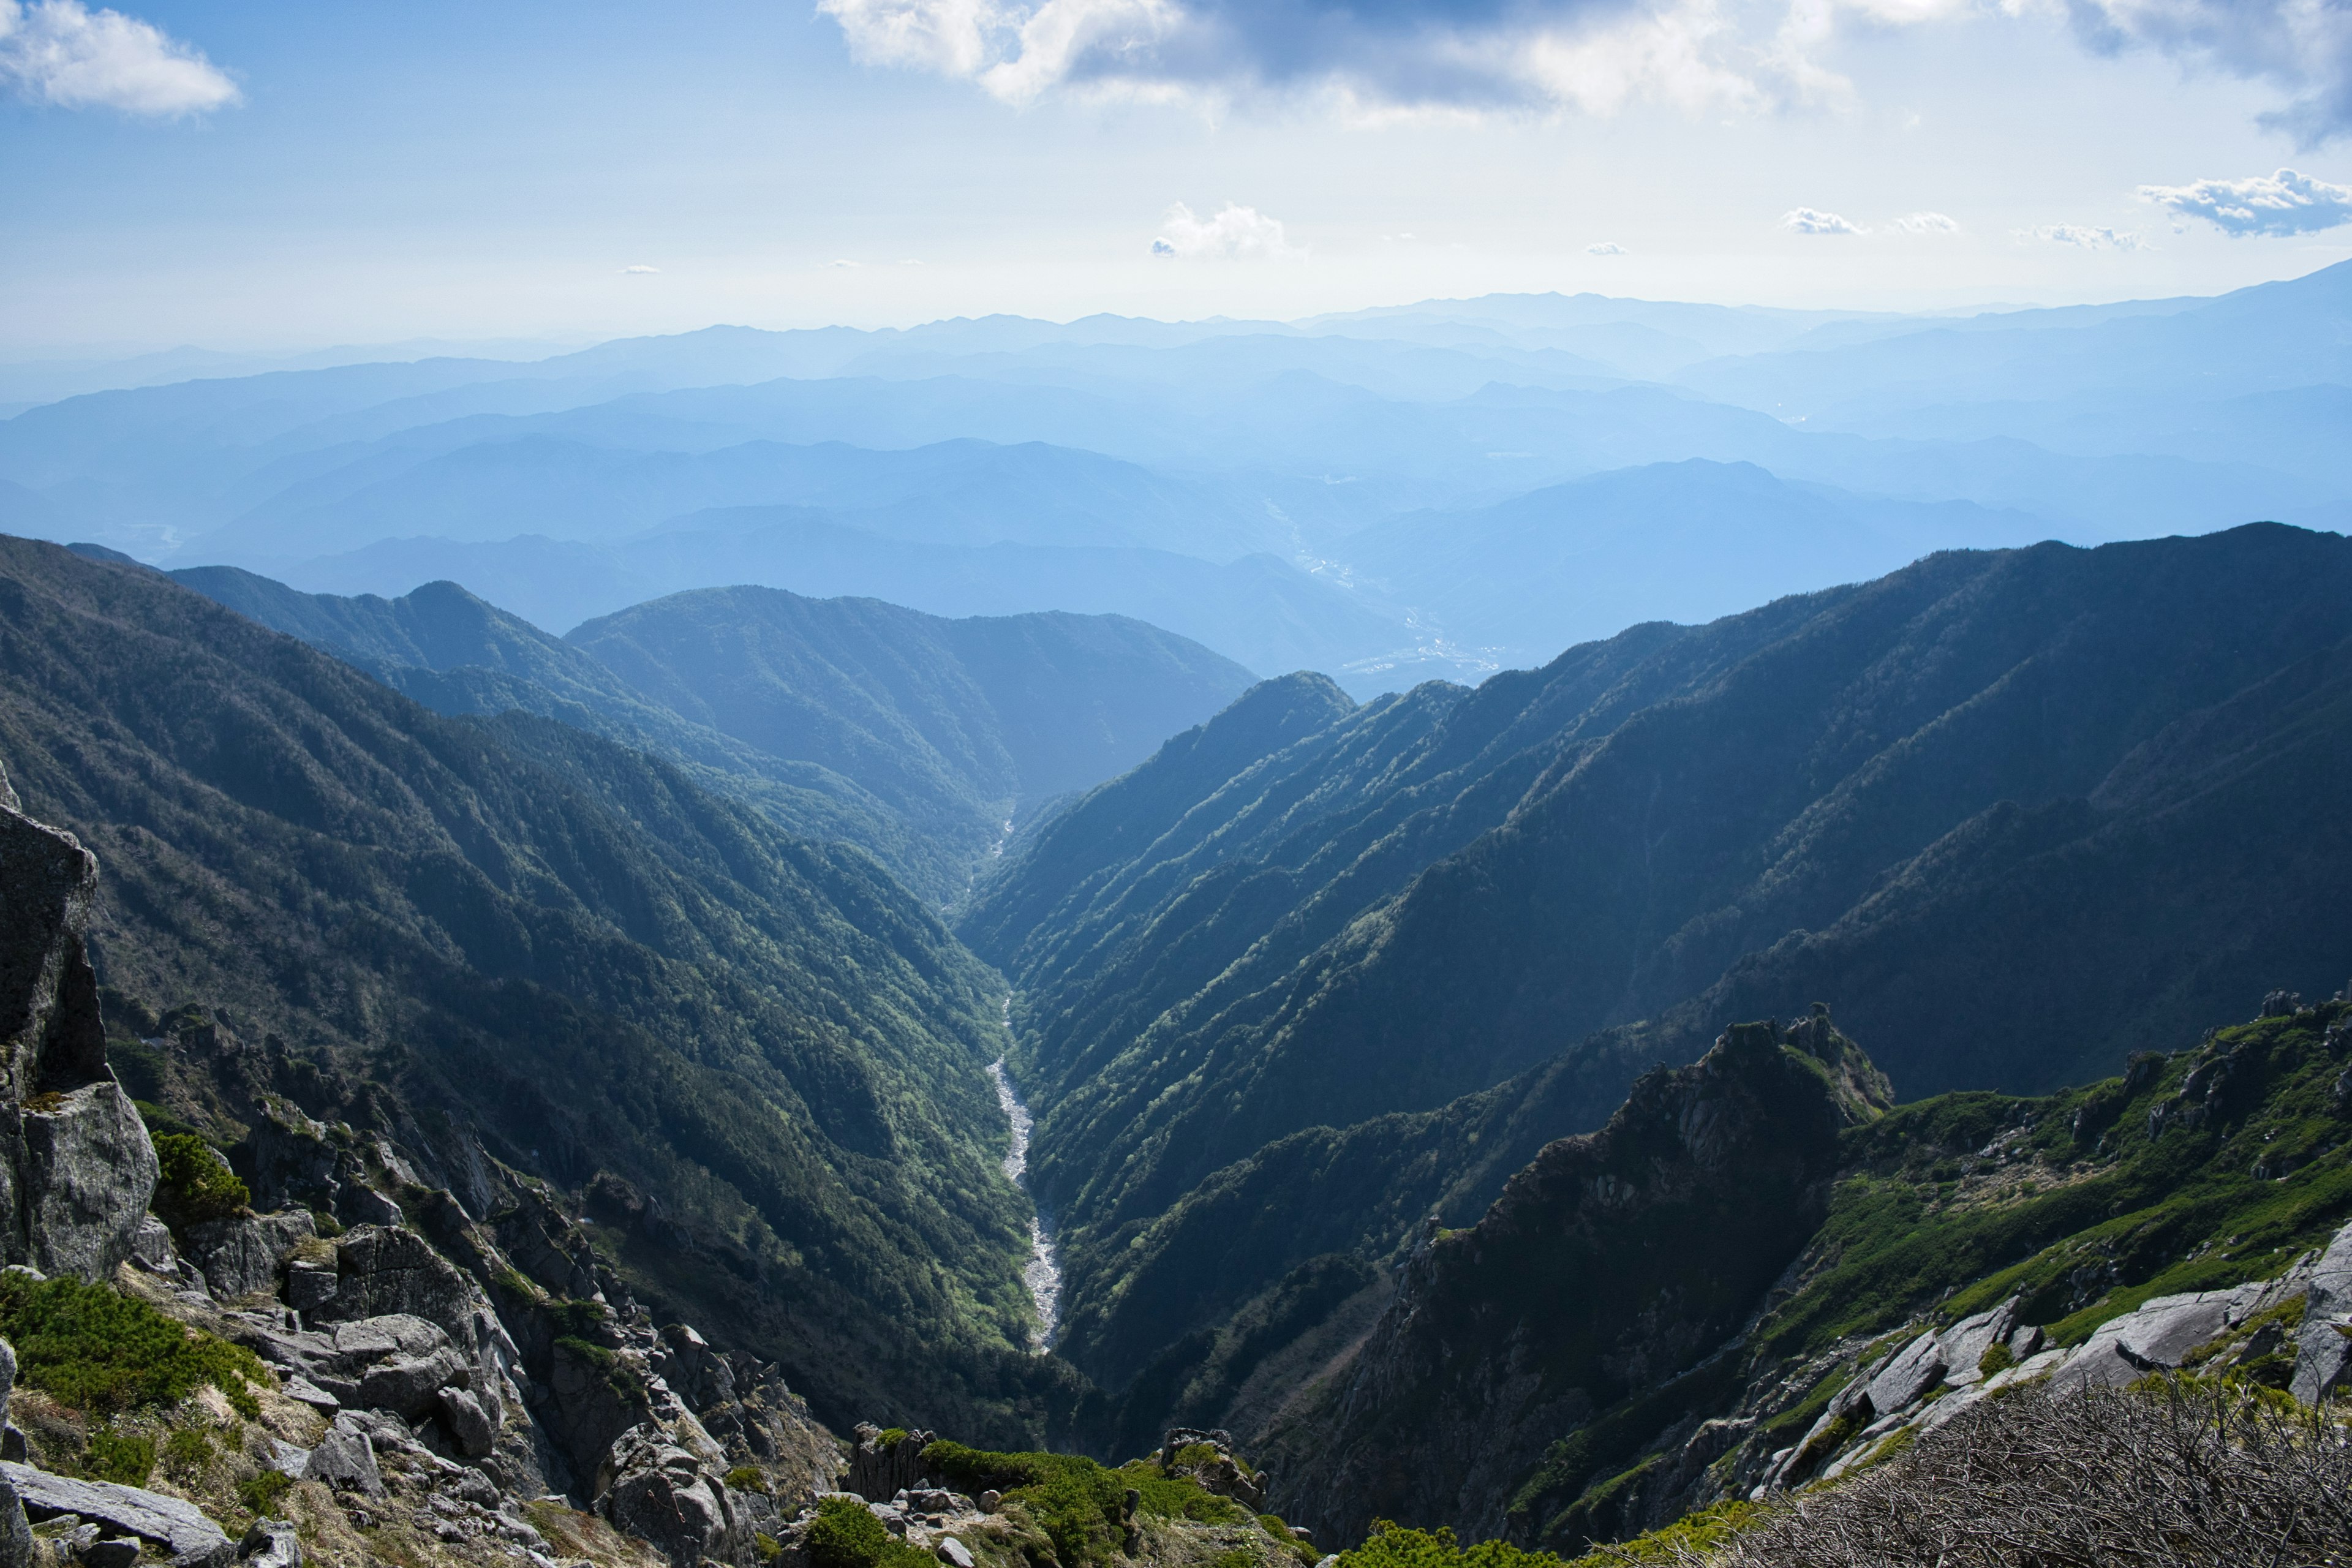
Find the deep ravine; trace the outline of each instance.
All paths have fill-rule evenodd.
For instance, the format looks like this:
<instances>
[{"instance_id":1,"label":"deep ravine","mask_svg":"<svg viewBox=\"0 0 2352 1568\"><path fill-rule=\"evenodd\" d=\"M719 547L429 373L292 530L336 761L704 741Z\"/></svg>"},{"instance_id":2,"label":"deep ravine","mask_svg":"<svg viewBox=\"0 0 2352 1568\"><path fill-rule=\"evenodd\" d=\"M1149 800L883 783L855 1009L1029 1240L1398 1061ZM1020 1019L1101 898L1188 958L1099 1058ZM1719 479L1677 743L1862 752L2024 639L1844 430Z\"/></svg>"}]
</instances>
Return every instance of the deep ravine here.
<instances>
[{"instance_id":1,"label":"deep ravine","mask_svg":"<svg viewBox=\"0 0 2352 1568\"><path fill-rule=\"evenodd\" d=\"M1031 1231L1032 1250L1023 1278L1036 1308L1037 1322L1031 1335L1030 1351L1041 1354L1051 1349L1058 1331L1062 1279L1048 1215L1039 1207L1033 1214ZM1025 1173L1034 1120L1011 1079L1004 1058L1000 1058L988 1068L1011 1130L1011 1144L1002 1164L1007 1179L1026 1192ZM1010 997L1004 1002L1006 1027L1010 1033Z\"/></svg>"}]
</instances>

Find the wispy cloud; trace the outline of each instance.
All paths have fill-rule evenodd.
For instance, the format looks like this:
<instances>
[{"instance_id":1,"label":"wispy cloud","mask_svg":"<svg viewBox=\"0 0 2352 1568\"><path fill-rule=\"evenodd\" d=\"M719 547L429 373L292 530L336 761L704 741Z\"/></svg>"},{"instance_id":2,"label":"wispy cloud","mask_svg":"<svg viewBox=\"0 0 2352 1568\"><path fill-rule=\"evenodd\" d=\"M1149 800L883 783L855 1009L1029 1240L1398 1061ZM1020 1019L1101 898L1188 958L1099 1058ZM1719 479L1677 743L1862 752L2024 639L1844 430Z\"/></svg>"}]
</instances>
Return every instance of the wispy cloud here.
<instances>
[{"instance_id":1,"label":"wispy cloud","mask_svg":"<svg viewBox=\"0 0 2352 1568\"><path fill-rule=\"evenodd\" d=\"M858 268L860 264L854 259L843 258L835 258L827 265L834 268L853 269Z\"/></svg>"},{"instance_id":2,"label":"wispy cloud","mask_svg":"<svg viewBox=\"0 0 2352 1568\"><path fill-rule=\"evenodd\" d=\"M1862 235L1867 230L1837 214L1801 206L1785 213L1780 219L1781 226L1802 235Z\"/></svg>"},{"instance_id":3,"label":"wispy cloud","mask_svg":"<svg viewBox=\"0 0 2352 1568\"><path fill-rule=\"evenodd\" d=\"M1597 257L1607 257L1621 256L1628 254L1625 247L1613 242L1601 242L1587 246L1585 249L1587 254Z\"/></svg>"},{"instance_id":4,"label":"wispy cloud","mask_svg":"<svg viewBox=\"0 0 2352 1568\"><path fill-rule=\"evenodd\" d=\"M1941 212L1921 211L1895 218L1889 226L1899 232L1915 235L1954 234L1961 232L1961 226L1954 219Z\"/></svg>"},{"instance_id":5,"label":"wispy cloud","mask_svg":"<svg viewBox=\"0 0 2352 1568\"><path fill-rule=\"evenodd\" d=\"M1252 207L1229 203L1212 217L1202 220L1181 202L1171 208L1149 250L1153 257L1170 259L1268 260L1285 261L1304 260L1305 251L1287 243L1283 223Z\"/></svg>"},{"instance_id":6,"label":"wispy cloud","mask_svg":"<svg viewBox=\"0 0 2352 1568\"><path fill-rule=\"evenodd\" d=\"M2021 241L2060 244L2084 249L2128 251L2147 248L2137 231L2119 231L2110 227L2059 224L2013 231L2014 237Z\"/></svg>"},{"instance_id":7,"label":"wispy cloud","mask_svg":"<svg viewBox=\"0 0 2352 1568\"><path fill-rule=\"evenodd\" d=\"M168 117L200 112L233 104L241 99L237 86L197 49L173 38L153 26L110 9L89 10L78 0L37 0L27 6L17 0L0 0L0 82L26 100L67 108L106 108L142 116Z\"/></svg>"},{"instance_id":8,"label":"wispy cloud","mask_svg":"<svg viewBox=\"0 0 2352 1568\"><path fill-rule=\"evenodd\" d=\"M638 264L625 267L619 270L624 275L658 275L662 269L655 266Z\"/></svg>"},{"instance_id":9,"label":"wispy cloud","mask_svg":"<svg viewBox=\"0 0 2352 1568\"><path fill-rule=\"evenodd\" d=\"M2273 174L2232 181L2202 180L2182 186L2143 185L2138 193L2142 198L2170 210L2177 217L2202 218L2233 237L2293 235L2321 231L2352 222L2352 187L2330 184L2283 167Z\"/></svg>"}]
</instances>

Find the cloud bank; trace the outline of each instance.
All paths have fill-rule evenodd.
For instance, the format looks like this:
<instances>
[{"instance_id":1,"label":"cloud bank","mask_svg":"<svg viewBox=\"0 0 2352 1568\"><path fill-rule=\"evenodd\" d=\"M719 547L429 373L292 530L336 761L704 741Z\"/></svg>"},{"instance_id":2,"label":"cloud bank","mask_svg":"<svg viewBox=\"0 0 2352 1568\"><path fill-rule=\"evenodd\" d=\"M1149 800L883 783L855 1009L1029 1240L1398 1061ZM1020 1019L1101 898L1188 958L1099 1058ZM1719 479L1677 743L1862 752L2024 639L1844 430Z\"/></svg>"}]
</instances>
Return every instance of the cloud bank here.
<instances>
[{"instance_id":1,"label":"cloud bank","mask_svg":"<svg viewBox=\"0 0 2352 1568\"><path fill-rule=\"evenodd\" d=\"M1613 242L1601 242L1590 245L1585 247L1587 254L1597 257L1610 257L1622 256L1629 254L1624 247Z\"/></svg>"},{"instance_id":2,"label":"cloud bank","mask_svg":"<svg viewBox=\"0 0 2352 1568\"><path fill-rule=\"evenodd\" d=\"M78 0L0 0L0 83L26 100L66 108L107 108L139 116L167 117L201 112L236 102L241 95L234 82L199 52L149 24L110 9L89 10Z\"/></svg>"},{"instance_id":3,"label":"cloud bank","mask_svg":"<svg viewBox=\"0 0 2352 1568\"><path fill-rule=\"evenodd\" d=\"M2321 231L2352 222L2352 188L2305 176L2291 169L2281 169L2274 174L2234 181L2203 180L2181 186L2140 186L2140 197L2168 209L2178 217L2199 217L2234 237L2286 236Z\"/></svg>"},{"instance_id":4,"label":"cloud bank","mask_svg":"<svg viewBox=\"0 0 2352 1568\"><path fill-rule=\"evenodd\" d=\"M817 10L838 22L856 58L973 81L1006 102L1026 102L1053 90L1162 100L1320 93L1346 110L1564 109L1605 115L1636 100L1750 110L1850 99L1853 87L1813 58L1847 19L1882 29L1973 19L2013 26L2030 0L817 0ZM2285 99L2263 121L2312 145L2352 132L2352 6L2344 0L2063 0L2076 38L2096 55L2153 48L2195 68L2268 83Z\"/></svg>"},{"instance_id":5,"label":"cloud bank","mask_svg":"<svg viewBox=\"0 0 2352 1568\"><path fill-rule=\"evenodd\" d=\"M1288 244L1282 223L1251 207L1229 204L1206 221L1197 216L1188 205L1181 203L1171 208L1158 236L1150 243L1150 255L1165 259L1221 260L1304 260L1306 252Z\"/></svg>"},{"instance_id":6,"label":"cloud bank","mask_svg":"<svg viewBox=\"0 0 2352 1568\"><path fill-rule=\"evenodd\" d=\"M2108 227L2061 224L2015 231L2016 239L2063 245L2084 249L2128 251L2147 248L2141 236L2135 231L2120 231Z\"/></svg>"}]
</instances>

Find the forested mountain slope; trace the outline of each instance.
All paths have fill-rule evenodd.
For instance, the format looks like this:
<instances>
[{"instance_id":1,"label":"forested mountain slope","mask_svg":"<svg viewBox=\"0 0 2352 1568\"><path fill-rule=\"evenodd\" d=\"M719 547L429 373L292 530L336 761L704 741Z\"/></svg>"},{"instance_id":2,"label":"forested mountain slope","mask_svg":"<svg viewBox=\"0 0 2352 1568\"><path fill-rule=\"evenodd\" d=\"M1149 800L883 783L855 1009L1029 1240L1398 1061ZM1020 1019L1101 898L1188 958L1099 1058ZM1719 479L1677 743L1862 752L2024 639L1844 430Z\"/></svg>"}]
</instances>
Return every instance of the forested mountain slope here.
<instances>
[{"instance_id":1,"label":"forested mountain slope","mask_svg":"<svg viewBox=\"0 0 2352 1568\"><path fill-rule=\"evenodd\" d=\"M1198 644L1127 617L1045 614L948 620L870 599L814 600L771 588L738 587L677 594L581 625L565 640L610 669L641 697L776 757L820 763L856 780L899 811L912 826L953 843L989 846L1016 810L1108 778L1146 757L1164 739L1219 709L1250 683L1250 672Z\"/></svg>"},{"instance_id":2,"label":"forested mountain slope","mask_svg":"<svg viewBox=\"0 0 2352 1568\"><path fill-rule=\"evenodd\" d=\"M832 1420L911 1408L1012 1433L1010 1399L1044 1371L1025 1356L1025 1205L996 1169L1005 1132L984 1068L1000 1047L993 977L865 855L791 838L752 810L702 792L674 769L583 732L516 713L487 722L440 718L341 663L140 568L91 563L51 546L5 539L0 547L0 749L27 810L79 834L103 868L92 946L111 1015L149 1034L164 1014L213 1020L220 1047L281 1060L311 1113L386 1130L437 1159L463 1197L483 1159L634 1202L640 1227L610 1237L642 1298L776 1361Z\"/></svg>"},{"instance_id":3,"label":"forested mountain slope","mask_svg":"<svg viewBox=\"0 0 2352 1568\"><path fill-rule=\"evenodd\" d=\"M325 648L443 714L493 716L517 708L612 738L680 765L703 785L751 802L797 837L851 841L874 853L902 881L937 904L962 894L975 861L1002 837L1006 805L1090 785L1142 759L1158 741L1199 721L1248 684L1249 672L1186 639L1120 616L1029 616L957 623L871 601L807 599L773 590L730 589L646 603L583 632L630 673L626 679L583 643L561 639L447 582L429 583L397 599L307 594L234 567L178 570L172 577L266 625Z\"/></svg>"},{"instance_id":4,"label":"forested mountain slope","mask_svg":"<svg viewBox=\"0 0 2352 1568\"><path fill-rule=\"evenodd\" d=\"M962 922L967 941L1013 975L1040 1130L1035 1169L1063 1222L1072 1302L1066 1354L1115 1388L1132 1377L1156 1341L1231 1308L1322 1247L1311 1215L1203 1300L1195 1277L1184 1309L1129 1281L1150 1270L1183 1202L1213 1173L1295 1132L1436 1107L1497 1084L1607 1030L1549 1077L1565 1132L1596 1125L1643 1064L1692 1059L1725 1017L1795 1013L1820 998L1883 1044L1876 1055L1906 1095L1961 1087L2036 1091L2110 1066L2132 1047L2184 1041L2227 999L2279 984L2315 985L2352 958L2319 910L2352 864L2336 789L2347 734L2336 647L2352 633L2352 543L2260 525L2200 539L1935 556L1878 582L1788 600L1701 627L1643 626L1470 691L1434 686L1360 708L1307 677L1270 684L1047 826ZM2226 879L2250 864L2268 868L2259 899ZM1994 1037L1979 1027L1987 1007L2013 1020Z\"/></svg>"}]
</instances>

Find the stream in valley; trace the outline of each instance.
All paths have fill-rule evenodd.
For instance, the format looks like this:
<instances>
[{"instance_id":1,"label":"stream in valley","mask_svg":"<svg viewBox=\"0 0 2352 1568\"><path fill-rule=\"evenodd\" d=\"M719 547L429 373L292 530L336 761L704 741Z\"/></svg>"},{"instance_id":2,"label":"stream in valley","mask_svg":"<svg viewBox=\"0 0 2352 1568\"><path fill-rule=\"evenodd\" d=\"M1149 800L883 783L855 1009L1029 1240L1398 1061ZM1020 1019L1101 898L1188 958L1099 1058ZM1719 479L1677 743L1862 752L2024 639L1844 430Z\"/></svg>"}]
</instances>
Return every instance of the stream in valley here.
<instances>
[{"instance_id":1,"label":"stream in valley","mask_svg":"<svg viewBox=\"0 0 2352 1568\"><path fill-rule=\"evenodd\" d=\"M1024 1269L1024 1279L1036 1307L1037 1325L1031 1335L1031 1352L1041 1354L1051 1348L1058 1327L1062 1279L1048 1217L1040 1205L1034 1213L1031 1228L1031 1255ZM988 1068L1011 1131L1011 1145L1002 1163L1005 1175L1016 1186L1026 1192L1026 1168L1034 1120L1010 1077L1004 1058L1001 1057ZM1010 1032L1009 998L1005 1005L1007 1027Z\"/></svg>"}]
</instances>

